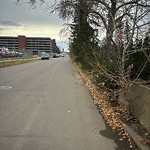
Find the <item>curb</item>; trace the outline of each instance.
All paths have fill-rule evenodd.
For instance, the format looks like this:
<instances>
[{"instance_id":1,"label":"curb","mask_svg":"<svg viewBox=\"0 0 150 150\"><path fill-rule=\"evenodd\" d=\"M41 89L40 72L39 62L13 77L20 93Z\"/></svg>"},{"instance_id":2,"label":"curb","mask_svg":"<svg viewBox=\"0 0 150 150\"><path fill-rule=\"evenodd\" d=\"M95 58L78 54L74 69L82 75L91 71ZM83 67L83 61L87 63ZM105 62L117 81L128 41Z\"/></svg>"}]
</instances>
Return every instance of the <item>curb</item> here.
<instances>
[{"instance_id":1,"label":"curb","mask_svg":"<svg viewBox=\"0 0 150 150\"><path fill-rule=\"evenodd\" d=\"M137 134L134 130L122 122L123 127L130 135L137 146L140 150L150 150L150 149L147 145L143 145L140 140L141 136Z\"/></svg>"}]
</instances>

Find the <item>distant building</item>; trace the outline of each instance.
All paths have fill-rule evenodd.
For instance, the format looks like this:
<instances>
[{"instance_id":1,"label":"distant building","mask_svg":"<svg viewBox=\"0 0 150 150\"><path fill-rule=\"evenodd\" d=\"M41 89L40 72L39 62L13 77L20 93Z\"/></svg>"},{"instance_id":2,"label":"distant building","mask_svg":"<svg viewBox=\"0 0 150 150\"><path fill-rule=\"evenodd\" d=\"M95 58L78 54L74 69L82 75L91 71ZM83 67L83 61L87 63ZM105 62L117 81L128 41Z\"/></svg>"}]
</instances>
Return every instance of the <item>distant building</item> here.
<instances>
[{"instance_id":1,"label":"distant building","mask_svg":"<svg viewBox=\"0 0 150 150\"><path fill-rule=\"evenodd\" d=\"M18 37L2 36L0 36L0 47L7 47L8 48L9 47L11 49L18 49Z\"/></svg>"},{"instance_id":2,"label":"distant building","mask_svg":"<svg viewBox=\"0 0 150 150\"><path fill-rule=\"evenodd\" d=\"M38 54L42 52L42 51L49 52L58 52L59 50L56 44L55 39L52 40L51 38L47 37L27 37L23 35L18 35L18 37L4 36L0 36L0 47L6 47L10 49L13 49L32 54Z\"/></svg>"},{"instance_id":3,"label":"distant building","mask_svg":"<svg viewBox=\"0 0 150 150\"><path fill-rule=\"evenodd\" d=\"M52 42L52 52L55 53L60 53L60 49L57 47L55 39L53 39Z\"/></svg>"}]
</instances>

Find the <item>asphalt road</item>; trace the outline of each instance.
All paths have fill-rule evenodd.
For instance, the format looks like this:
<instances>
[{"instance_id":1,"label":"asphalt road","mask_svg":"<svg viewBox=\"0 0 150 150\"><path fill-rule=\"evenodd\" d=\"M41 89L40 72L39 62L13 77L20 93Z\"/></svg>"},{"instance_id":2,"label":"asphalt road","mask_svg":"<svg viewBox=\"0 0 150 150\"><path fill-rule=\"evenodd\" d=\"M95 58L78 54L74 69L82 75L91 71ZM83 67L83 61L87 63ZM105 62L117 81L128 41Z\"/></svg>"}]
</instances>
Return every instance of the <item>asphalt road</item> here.
<instances>
[{"instance_id":1,"label":"asphalt road","mask_svg":"<svg viewBox=\"0 0 150 150\"><path fill-rule=\"evenodd\" d=\"M0 69L0 150L114 150L119 149L113 138L109 138L100 134L107 129L107 128L95 105L92 103L92 99L87 89L84 85L78 73L75 68L70 62L69 57L59 58L47 60L42 60L30 63L13 66Z\"/></svg>"}]
</instances>

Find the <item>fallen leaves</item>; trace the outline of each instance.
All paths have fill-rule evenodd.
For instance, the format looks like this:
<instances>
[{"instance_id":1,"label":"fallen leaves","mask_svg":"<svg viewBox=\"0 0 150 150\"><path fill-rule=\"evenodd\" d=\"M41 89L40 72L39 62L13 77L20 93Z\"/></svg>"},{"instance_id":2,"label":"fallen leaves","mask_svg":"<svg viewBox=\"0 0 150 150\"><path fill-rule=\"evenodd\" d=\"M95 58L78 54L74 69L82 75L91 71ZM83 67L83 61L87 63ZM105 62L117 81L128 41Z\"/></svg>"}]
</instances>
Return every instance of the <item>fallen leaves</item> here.
<instances>
[{"instance_id":1,"label":"fallen leaves","mask_svg":"<svg viewBox=\"0 0 150 150\"><path fill-rule=\"evenodd\" d=\"M107 100L105 100L103 96L98 92L96 88L92 83L90 79L82 72L78 66L76 66L78 71L81 76L82 80L84 81L85 85L89 90L93 98L94 104L96 104L97 105L99 109L101 114L109 125L113 130L118 132L119 135L122 135L122 138L120 138L120 142L121 141L126 138L127 138L131 148L135 148L136 147L133 140L130 135L129 135L127 131L124 130L121 120L119 118L120 114L125 112L125 108L121 107L119 107L113 108Z\"/></svg>"},{"instance_id":2,"label":"fallen leaves","mask_svg":"<svg viewBox=\"0 0 150 150\"><path fill-rule=\"evenodd\" d=\"M141 139L141 143L144 145L150 145L150 140L148 139Z\"/></svg>"}]
</instances>

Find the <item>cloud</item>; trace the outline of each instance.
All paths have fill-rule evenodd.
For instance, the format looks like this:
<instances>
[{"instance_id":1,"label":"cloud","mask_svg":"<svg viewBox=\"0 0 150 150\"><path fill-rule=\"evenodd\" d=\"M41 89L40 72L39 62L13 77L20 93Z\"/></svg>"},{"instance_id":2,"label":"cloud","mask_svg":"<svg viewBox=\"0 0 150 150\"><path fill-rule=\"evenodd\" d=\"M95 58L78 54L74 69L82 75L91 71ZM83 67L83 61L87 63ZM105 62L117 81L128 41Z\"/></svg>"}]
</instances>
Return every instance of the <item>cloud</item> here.
<instances>
[{"instance_id":1,"label":"cloud","mask_svg":"<svg viewBox=\"0 0 150 150\"><path fill-rule=\"evenodd\" d=\"M0 26L0 31L3 31L4 29L5 28L1 28Z\"/></svg>"},{"instance_id":2,"label":"cloud","mask_svg":"<svg viewBox=\"0 0 150 150\"><path fill-rule=\"evenodd\" d=\"M32 8L28 3L25 2L28 0L24 0L25 3L20 3L17 5L14 3L18 0L0 0L0 36L17 36L21 34L21 35L30 36L51 37L52 39L56 39L56 41L59 41L58 44L61 47L65 49L67 49L66 42L64 45L64 42L61 42L62 37L60 37L60 33L59 33L63 27L64 22L55 14L51 14L51 16L47 11L45 7L45 5L39 5L37 2L36 8ZM56 0L46 0L50 5L54 3L53 2ZM23 0L20 1L23 2Z\"/></svg>"},{"instance_id":3,"label":"cloud","mask_svg":"<svg viewBox=\"0 0 150 150\"><path fill-rule=\"evenodd\" d=\"M11 20L0 20L0 25L3 26L22 26L22 24L16 22Z\"/></svg>"},{"instance_id":4,"label":"cloud","mask_svg":"<svg viewBox=\"0 0 150 150\"><path fill-rule=\"evenodd\" d=\"M59 32L57 32L61 30L61 27L59 26L52 26L42 25L42 26L38 24L37 25L33 24L29 25L28 23L27 25L17 26L3 26L5 25L1 26L0 24L0 35L7 35L16 36L22 34L22 35L31 36L43 37L47 36L45 37L50 37L54 39L58 40L60 39Z\"/></svg>"},{"instance_id":5,"label":"cloud","mask_svg":"<svg viewBox=\"0 0 150 150\"><path fill-rule=\"evenodd\" d=\"M46 7L45 5L41 5L38 3L36 3L36 8L32 8L26 1L27 0L24 0L24 4L22 0L20 1L23 3L16 5L14 2L18 1L16 0L11 0L13 1L7 0L0 0L0 25L9 26L20 26L25 24L28 25L35 25L44 26L46 25L50 27L51 26L62 26L64 22L59 18L58 17L56 14L52 14L50 15L46 9ZM47 1L51 3L49 4L53 4L54 0L49 0Z\"/></svg>"}]
</instances>

